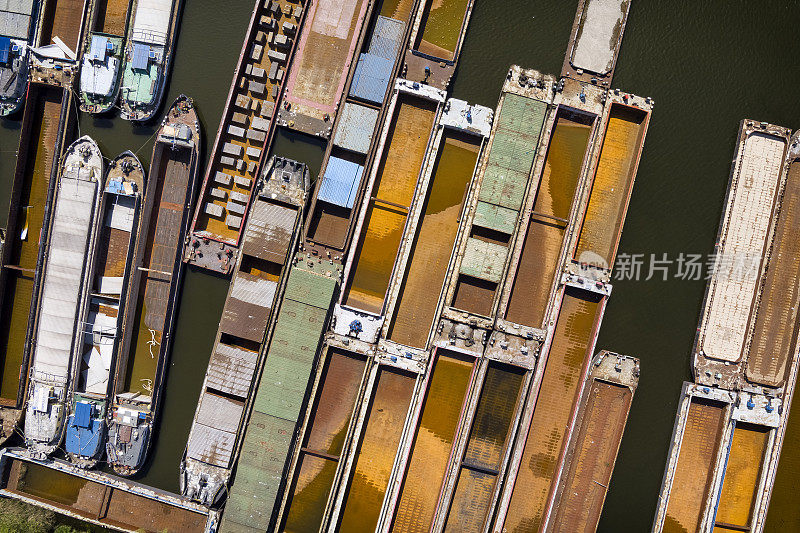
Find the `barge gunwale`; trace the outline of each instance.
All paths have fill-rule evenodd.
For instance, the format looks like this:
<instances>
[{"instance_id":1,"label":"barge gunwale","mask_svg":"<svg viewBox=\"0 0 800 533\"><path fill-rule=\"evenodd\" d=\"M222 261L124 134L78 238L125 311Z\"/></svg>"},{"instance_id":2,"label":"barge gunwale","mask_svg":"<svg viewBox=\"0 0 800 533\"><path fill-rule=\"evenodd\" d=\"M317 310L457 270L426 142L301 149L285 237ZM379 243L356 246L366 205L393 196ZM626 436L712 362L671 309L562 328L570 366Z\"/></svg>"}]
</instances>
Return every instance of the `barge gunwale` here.
<instances>
[{"instance_id":1,"label":"barge gunwale","mask_svg":"<svg viewBox=\"0 0 800 533\"><path fill-rule=\"evenodd\" d=\"M26 90L26 101L21 134L19 140L15 170L8 215L6 235L16 235L19 217L14 215L20 208L19 204L25 177L29 165L28 152L30 147L32 122L39 108L39 91L60 94L61 101L56 139L50 164L47 193L44 208L43 223L40 230L37 260L33 275L33 286L29 311L25 329L25 337L16 398L0 399L0 422L2 426L0 434L0 444L6 442L18 428L23 414L23 408L27 392L32 339L37 321L37 307L43 269L46 258L44 242L48 239L50 229L49 224L61 156L64 143L73 122L70 92L41 85L29 83ZM14 250L13 246L3 245L2 250L2 265L0 271L0 310L4 310L8 277L17 274L9 272L9 263Z\"/></svg>"},{"instance_id":2,"label":"barge gunwale","mask_svg":"<svg viewBox=\"0 0 800 533\"><path fill-rule=\"evenodd\" d=\"M120 334L124 327L122 312L125 307L127 296L127 287L133 265L138 232L141 221L142 200L145 190L146 174L143 166L135 154L128 150L113 159L109 164L105 174L94 239L95 245L94 259L90 265L89 278L89 296L84 303L79 323L88 324L86 317L94 300L115 304L118 312L107 385L105 393L101 395L84 390L79 392L77 390L80 379L81 363L83 356L83 349L86 344L77 339L72 379L66 404L65 420L69 422L69 417L74 411L77 395L90 398L103 407L101 424L100 451L92 456L79 455L67 452L68 460L80 468L94 468L102 456L104 449L105 420L113 384L112 374L115 367L121 338ZM101 240L107 214L111 212L108 204L109 196L116 193L107 191L106 187L116 169L125 160L130 160L134 168L124 176L137 186L137 190L130 196L134 198L134 217L129 237L121 290L119 295L99 294L92 293L96 280L98 261L106 259L108 253L101 253L104 244Z\"/></svg>"},{"instance_id":3,"label":"barge gunwale","mask_svg":"<svg viewBox=\"0 0 800 533\"><path fill-rule=\"evenodd\" d=\"M98 5L101 0L88 0L89 4L87 10L83 32L84 37L82 45L78 51L79 56L78 60L80 66L78 94L79 106L80 111L97 115L107 113L112 110L118 99L121 86L122 72L124 66L125 52L130 35L131 27L131 17L136 10L137 0L128 0L128 6L125 23L125 31L120 35L116 35L93 30L94 22L99 15L99 9ZM105 97L103 102L93 103L86 92L80 89L80 78L84 75L83 64L83 57L90 52L91 38L95 35L112 38L120 41L120 50L110 56L118 59L118 64L113 75L114 80L111 93Z\"/></svg>"},{"instance_id":4,"label":"barge gunwale","mask_svg":"<svg viewBox=\"0 0 800 533\"><path fill-rule=\"evenodd\" d=\"M178 29L178 23L182 12L184 0L172 0L172 7L167 38L163 46L164 52L161 69L153 97L153 101L142 110L137 110L129 105L128 100L122 95L121 86L119 93L120 115L122 119L142 124L148 122L155 117L162 106L167 81L170 75ZM130 23L128 40L121 64L121 85L124 81L124 74L129 60L128 56L133 53L128 45L133 43L132 33L135 25ZM135 8L131 15L135 19Z\"/></svg>"},{"instance_id":5,"label":"barge gunwale","mask_svg":"<svg viewBox=\"0 0 800 533\"><path fill-rule=\"evenodd\" d=\"M279 105L283 100L286 88L287 73L293 64L298 39L294 38L288 53L282 79L277 85L279 91L273 101L275 107L269 119L269 125L254 172L245 209L245 213L235 239L228 239L204 230L200 231L196 229L198 220L203 215L201 212L203 204L212 187L212 175L221 165L217 159L222 149L221 140L225 134L225 128L231 125L231 118L235 112L237 84L243 79L249 50L257 35L259 18L266 9L266 2L264 10L259 10L258 6L262 4L261 0L256 0L251 18L234 72L223 112L209 157L187 238L187 246L184 261L206 269L206 264L194 261L191 248L191 239L209 240L212 247L217 242L235 255L240 243L254 194L254 184L263 170L263 166L267 161L269 149L273 141L277 124ZM304 7L298 21L295 36L304 27L308 10ZM234 265L229 263L228 270L221 273L226 276L233 272ZM264 102L268 99L265 95Z\"/></svg>"},{"instance_id":6,"label":"barge gunwale","mask_svg":"<svg viewBox=\"0 0 800 533\"><path fill-rule=\"evenodd\" d=\"M630 7L630 0L621 0L620 4L624 11L622 22L618 29L618 35L614 47L613 58L610 70L604 73L595 73L574 68L572 62L575 52L575 47L579 38L579 34L582 30L582 23L585 11L592 0L580 0L578 6L568 42L567 51L562 67L561 76L568 77L582 81L601 85L608 88L613 78L628 16Z\"/></svg>"},{"instance_id":7,"label":"barge gunwale","mask_svg":"<svg viewBox=\"0 0 800 533\"><path fill-rule=\"evenodd\" d=\"M36 349L39 340L40 328L47 327L47 322L42 322L42 314L45 310L46 288L43 283L36 300L35 313L35 327L31 332L30 368L28 374L28 394L26 402L25 442L31 457L45 458L54 453L61 443L65 433L67 402L69 398L76 366L76 353L82 344L79 334L83 307L89 296L90 286L91 266L94 260L96 232L99 206L102 195L99 182L103 179L103 158L97 143L88 136L83 136L71 143L58 163L58 178L53 185L56 189L52 201L53 214L47 222L50 229L40 248L44 261L41 273L41 281L45 283L53 244L52 237L56 230L61 185L65 179L76 182L87 181L94 183L93 198L88 202L75 190L73 200L90 203L91 209L88 217L80 276L76 288L76 299L73 310L70 346L66 350L66 361L62 361L65 373L63 377L43 370L37 375L36 362ZM57 277L52 288L52 300L49 311L53 311L57 301L62 301L69 309L69 286L63 287L69 275L68 268L76 268L69 264L69 258L59 258L60 264L55 265ZM80 221L70 220L71 212L67 206L62 215L67 218L61 221L67 229L62 237L80 238ZM35 398L37 389L52 391L53 396L48 392L46 411L42 411ZM78 160L78 165L74 165L74 176L65 176L71 156ZM42 431L40 420L33 422L32 413L42 414L47 426ZM82 176L79 170L88 167L97 170L98 175ZM49 357L58 357L59 347L46 344L42 346L53 352ZM53 326L49 341L60 334L58 325ZM88 146L88 154L78 150ZM44 365L52 365L53 361L45 361ZM60 279L62 286L57 286Z\"/></svg>"},{"instance_id":8,"label":"barge gunwale","mask_svg":"<svg viewBox=\"0 0 800 533\"><path fill-rule=\"evenodd\" d=\"M303 165L300 184L293 190L280 195L268 189L266 173L271 172L274 164L269 164L262 171L254 187L258 195L250 205L251 210L259 200L271 205L282 205L291 206L296 209L292 234L280 272L275 293L271 302L264 332L256 354L255 366L246 395L243 399L243 408L237 428L228 466L224 468L213 465L206 465L210 472L218 474L221 479L221 485L211 502L203 502L213 507L222 502L229 489L231 476L236 465L243 441L243 436L256 395L254 389L261 374L266 357L266 352L273 335L278 311L284 295L288 279L288 274L292 267L292 258L300 240L299 229L303 224L305 202L309 185L309 169ZM200 459L188 458L188 445L194 432L200 407L198 403L180 466L180 485L185 497L194 498L185 494L188 489L188 462L202 463ZM242 269L241 259L245 253L242 245L237 252L237 258L223 309L223 317L229 300L233 299L234 285L237 275ZM212 348L212 359L223 340L222 317ZM210 373L210 362L200 391L200 401L208 390L212 390L208 385ZM243 227L242 235L246 233L252 220L248 216L248 223ZM240 399L229 391L224 397ZM269 162L274 163L275 156Z\"/></svg>"},{"instance_id":9,"label":"barge gunwale","mask_svg":"<svg viewBox=\"0 0 800 533\"><path fill-rule=\"evenodd\" d=\"M137 270L129 283L127 300L124 311L121 349L118 353L113 382L111 408L107 410L107 425L110 429L118 424L113 419L114 411L121 405L130 405L135 411L145 414L143 427L149 428L141 458L135 468L129 468L108 459L117 474L128 477L135 475L146 461L163 395L162 389L171 348L172 334L184 271L182 257L182 237L188 229L191 209L194 202L201 146L202 130L191 98L181 94L166 113L154 144L150 175L144 197L134 259ZM171 124L170 118L176 119L174 124L186 126L191 133L190 145L183 145L183 149L189 149L185 201L182 220L180 225L167 302L162 340L152 388L153 393L147 402L136 401L135 397L121 402L119 396L125 387L133 338L137 332L135 322L139 301L144 299L146 295L140 293L143 274L141 265L145 255L151 226L155 232L160 206L154 206L154 196L160 176L160 167L164 162L164 152L177 143L177 132L167 137L165 128Z\"/></svg>"},{"instance_id":10,"label":"barge gunwale","mask_svg":"<svg viewBox=\"0 0 800 533\"><path fill-rule=\"evenodd\" d=\"M398 50L382 101L380 105L349 96L353 83L357 62L355 62L349 73L344 92L347 96L335 115L333 126L334 137L339 127L345 106L351 104L377 110L378 114L370 139L369 145L363 159L365 171L369 171L374 163L381 137L375 133L383 131L384 123L391 114L389 113L392 94L403 64L403 53L409 41L412 29L411 23L421 0L413 0L408 17L405 22L405 27L400 50ZM314 224L318 195L329 160L335 143L328 143L323 159L319 178L316 181L308 210L309 215L302 229L303 249L320 257L330 258L337 269L337 275L341 277L345 259L356 230L354 222L358 220L358 211L356 207L361 205L366 194L367 182L362 174L348 219L347 228L340 246L318 242L309 236L311 225ZM359 43L357 49L364 50L368 32L374 29L372 24L366 26L362 39ZM374 13L370 17L374 19Z\"/></svg>"}]
</instances>

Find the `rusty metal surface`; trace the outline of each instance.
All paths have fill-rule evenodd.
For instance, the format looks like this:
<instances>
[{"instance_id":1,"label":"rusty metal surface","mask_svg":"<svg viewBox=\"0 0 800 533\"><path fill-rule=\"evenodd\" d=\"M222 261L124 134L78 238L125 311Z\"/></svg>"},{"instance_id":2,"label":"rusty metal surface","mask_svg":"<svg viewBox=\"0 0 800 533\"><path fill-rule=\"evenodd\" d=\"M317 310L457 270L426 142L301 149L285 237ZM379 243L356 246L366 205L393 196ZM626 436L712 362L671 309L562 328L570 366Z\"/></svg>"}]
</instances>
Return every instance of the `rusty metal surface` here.
<instances>
[{"instance_id":1,"label":"rusty metal surface","mask_svg":"<svg viewBox=\"0 0 800 533\"><path fill-rule=\"evenodd\" d=\"M746 373L748 380L772 387L779 387L784 383L789 364L796 349L798 308L800 293L800 238L800 162L796 161L790 164L772 248L758 307L755 312L755 325L752 338L748 349Z\"/></svg>"},{"instance_id":2,"label":"rusty metal surface","mask_svg":"<svg viewBox=\"0 0 800 533\"><path fill-rule=\"evenodd\" d=\"M242 272L237 272L232 283L232 287L229 297L226 301L220 324L220 330L225 333L260 344L263 342L268 323L270 318L276 290L278 285L277 280L269 279L265 277L255 276Z\"/></svg>"},{"instance_id":3,"label":"rusty metal surface","mask_svg":"<svg viewBox=\"0 0 800 533\"><path fill-rule=\"evenodd\" d=\"M243 409L243 402L205 391L201 397L194 423L194 430L187 445L187 456L205 463L225 468L229 465L235 444L236 436Z\"/></svg>"},{"instance_id":4,"label":"rusty metal surface","mask_svg":"<svg viewBox=\"0 0 800 533\"><path fill-rule=\"evenodd\" d=\"M377 377L375 390L365 422L363 433L356 457L354 469L340 517L339 531L367 531L375 529L388 483L392 467L415 385L415 378L407 373L387 368L381 368Z\"/></svg>"},{"instance_id":5,"label":"rusty metal surface","mask_svg":"<svg viewBox=\"0 0 800 533\"><path fill-rule=\"evenodd\" d=\"M82 18L85 7L86 0L47 0L44 6L40 42L41 46L52 44L52 38L58 37L73 51L77 53L78 49Z\"/></svg>"},{"instance_id":6,"label":"rusty metal surface","mask_svg":"<svg viewBox=\"0 0 800 533\"><path fill-rule=\"evenodd\" d=\"M255 201L249 215L243 245L243 253L261 259L280 264L285 262L286 257L298 214L297 208L277 204L267 201Z\"/></svg>"},{"instance_id":7,"label":"rusty metal surface","mask_svg":"<svg viewBox=\"0 0 800 533\"><path fill-rule=\"evenodd\" d=\"M472 358L465 358L439 350L439 355L433 369L419 424L417 428L403 485L398 504L393 526L394 531L425 531L430 530L446 471L447 464L466 397L473 368Z\"/></svg>"},{"instance_id":8,"label":"rusty metal surface","mask_svg":"<svg viewBox=\"0 0 800 533\"><path fill-rule=\"evenodd\" d=\"M208 374L208 386L221 392L246 398L256 365L258 354L252 351L230 346L220 343L210 360Z\"/></svg>"},{"instance_id":9,"label":"rusty metal surface","mask_svg":"<svg viewBox=\"0 0 800 533\"><path fill-rule=\"evenodd\" d=\"M493 491L511 430L515 412L519 401L525 374L523 370L493 362L488 368L468 441L445 529L446 532L471 531L481 531L486 521Z\"/></svg>"},{"instance_id":10,"label":"rusty metal surface","mask_svg":"<svg viewBox=\"0 0 800 533\"><path fill-rule=\"evenodd\" d=\"M516 478L504 526L509 533L535 532L540 527L546 504L565 442L565 435L579 388L582 369L591 355L589 351L591 340L600 312L599 302L594 295L568 289L564 296L539 390L529 431L527 435L520 468Z\"/></svg>"},{"instance_id":11,"label":"rusty metal surface","mask_svg":"<svg viewBox=\"0 0 800 533\"><path fill-rule=\"evenodd\" d=\"M576 438L575 451L564 473L564 491L554 510L553 531L564 533L595 532L598 523L632 400L631 390L627 387L593 379Z\"/></svg>"},{"instance_id":12,"label":"rusty metal surface","mask_svg":"<svg viewBox=\"0 0 800 533\"><path fill-rule=\"evenodd\" d=\"M663 530L664 533L676 533L698 530L704 509L704 504L711 482L711 473L716 461L719 441L725 424L724 408L721 404L693 398L689 408L677 463L670 493Z\"/></svg>"}]
</instances>

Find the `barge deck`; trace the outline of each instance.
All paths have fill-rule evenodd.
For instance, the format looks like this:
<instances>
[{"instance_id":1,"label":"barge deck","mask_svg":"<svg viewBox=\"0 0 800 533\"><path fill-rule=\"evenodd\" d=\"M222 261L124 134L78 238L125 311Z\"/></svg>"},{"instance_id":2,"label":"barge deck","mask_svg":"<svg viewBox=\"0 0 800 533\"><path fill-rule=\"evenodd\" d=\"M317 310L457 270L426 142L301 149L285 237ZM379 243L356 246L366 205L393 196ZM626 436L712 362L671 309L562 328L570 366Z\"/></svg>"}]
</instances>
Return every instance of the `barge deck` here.
<instances>
[{"instance_id":1,"label":"barge deck","mask_svg":"<svg viewBox=\"0 0 800 533\"><path fill-rule=\"evenodd\" d=\"M321 0L311 4L307 19L298 38L297 58L289 72L283 104L279 116L281 125L311 135L327 138L331 136L333 120L339 107L359 39L372 6L367 0Z\"/></svg>"},{"instance_id":2,"label":"barge deck","mask_svg":"<svg viewBox=\"0 0 800 533\"><path fill-rule=\"evenodd\" d=\"M39 46L48 46L57 38L72 51L73 55L77 54L80 48L83 32L82 32L88 0L42 0L42 8L38 40Z\"/></svg>"},{"instance_id":3,"label":"barge deck","mask_svg":"<svg viewBox=\"0 0 800 533\"><path fill-rule=\"evenodd\" d=\"M0 395L2 406L2 440L8 439L22 416L21 408L25 398L32 331L45 249L41 244L47 237L51 205L66 130L70 115L70 97L63 90L32 84L26 102L8 217L7 236L2 252L3 260L0 281L2 285L2 311L0 315L0 331L3 341L0 356L2 363L2 379L0 383Z\"/></svg>"},{"instance_id":4,"label":"barge deck","mask_svg":"<svg viewBox=\"0 0 800 533\"><path fill-rule=\"evenodd\" d=\"M125 320L129 327L124 332L114 380L107 449L108 461L120 475L134 475L143 464L151 441L153 428L163 394L162 388L168 360L177 299L183 272L181 257L183 239L188 228L195 190L201 137L200 125L191 99L181 95L170 108L159 130L154 147L141 224L136 246L135 270L130 283L129 297L125 307Z\"/></svg>"},{"instance_id":5,"label":"barge deck","mask_svg":"<svg viewBox=\"0 0 800 533\"><path fill-rule=\"evenodd\" d=\"M239 439L241 422L249 406L248 399L264 345L267 341L274 310L281 298L292 255L299 239L299 231L309 184L309 171L304 164L275 157L265 169L256 186L256 197L251 206L236 267L222 314L215 343L181 467L181 487L184 495L205 505L217 505L223 499L231 473Z\"/></svg>"},{"instance_id":6,"label":"barge deck","mask_svg":"<svg viewBox=\"0 0 800 533\"><path fill-rule=\"evenodd\" d=\"M80 315L76 341L75 364L72 378L71 397L67 405L66 452L71 462L83 468L96 466L105 449L106 418L112 373L123 323L122 317L133 260L145 179L144 169L134 154L127 151L110 162L104 183L95 239L95 248L90 273L89 297L85 301Z\"/></svg>"},{"instance_id":7,"label":"barge deck","mask_svg":"<svg viewBox=\"0 0 800 533\"><path fill-rule=\"evenodd\" d=\"M41 296L37 302L37 312L31 359L24 431L26 445L31 456L43 459L54 452L63 439L69 391L77 352L82 348L82 334L81 311L89 293L90 277L100 199L100 183L103 178L103 162L99 147L90 137L84 136L77 140L68 148L60 165L60 173L53 199L53 214L50 233L46 244Z\"/></svg>"},{"instance_id":8,"label":"barge deck","mask_svg":"<svg viewBox=\"0 0 800 533\"><path fill-rule=\"evenodd\" d=\"M575 439L571 443L553 511L553 518L547 531L568 533L591 532L596 531L631 405L639 378L639 359L603 351L593 361L588 382L581 400Z\"/></svg>"},{"instance_id":9,"label":"barge deck","mask_svg":"<svg viewBox=\"0 0 800 533\"><path fill-rule=\"evenodd\" d=\"M262 162L265 162L278 104L280 100L287 65L291 62L295 48L294 39L303 16L304 5L296 0L282 0L278 2L264 2L257 0L228 95L226 106L214 144L198 202L192 220L191 236L186 246L185 259L189 263L226 275L232 273L234 256L239 245L249 204L252 200L253 183L257 180Z\"/></svg>"},{"instance_id":10,"label":"barge deck","mask_svg":"<svg viewBox=\"0 0 800 533\"><path fill-rule=\"evenodd\" d=\"M573 26L567 52L560 75L603 86L608 88L613 77L631 2L627 0L580 0Z\"/></svg>"}]
</instances>

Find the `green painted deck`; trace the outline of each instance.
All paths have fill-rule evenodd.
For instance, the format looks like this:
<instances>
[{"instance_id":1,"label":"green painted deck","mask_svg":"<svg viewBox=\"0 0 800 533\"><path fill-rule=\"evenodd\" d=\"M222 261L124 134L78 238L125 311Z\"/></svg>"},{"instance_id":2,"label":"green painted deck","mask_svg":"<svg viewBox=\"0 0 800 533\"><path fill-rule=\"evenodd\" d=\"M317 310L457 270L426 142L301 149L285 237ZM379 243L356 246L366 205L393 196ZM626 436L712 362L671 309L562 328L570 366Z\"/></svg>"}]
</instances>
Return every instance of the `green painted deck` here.
<instances>
[{"instance_id":1,"label":"green painted deck","mask_svg":"<svg viewBox=\"0 0 800 533\"><path fill-rule=\"evenodd\" d=\"M133 70L131 62L125 62L122 81L121 96L127 99L129 102L137 104L148 104L152 103L155 97L158 77L158 71L156 63L151 63L147 71L137 70Z\"/></svg>"},{"instance_id":2,"label":"green painted deck","mask_svg":"<svg viewBox=\"0 0 800 533\"><path fill-rule=\"evenodd\" d=\"M261 378L258 384L252 413L246 431L233 482L221 525L221 532L267 530L278 494L292 438L313 369L316 354L336 287L336 281L295 267L291 271Z\"/></svg>"}]
</instances>

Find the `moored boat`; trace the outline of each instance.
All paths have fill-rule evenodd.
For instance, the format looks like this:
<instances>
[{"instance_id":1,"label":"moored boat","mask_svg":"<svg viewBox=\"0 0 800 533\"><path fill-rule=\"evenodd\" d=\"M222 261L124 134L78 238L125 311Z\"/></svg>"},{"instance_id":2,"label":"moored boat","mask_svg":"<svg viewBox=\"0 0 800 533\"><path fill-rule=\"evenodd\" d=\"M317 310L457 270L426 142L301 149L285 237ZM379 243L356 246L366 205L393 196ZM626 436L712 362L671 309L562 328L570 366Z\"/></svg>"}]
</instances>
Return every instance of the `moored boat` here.
<instances>
[{"instance_id":1,"label":"moored boat","mask_svg":"<svg viewBox=\"0 0 800 533\"><path fill-rule=\"evenodd\" d=\"M119 92L122 69L129 19L137 0L116 0L106 1L94 0L90 6L86 31L88 35L84 42L84 47L80 68L80 111L92 113L103 113L111 109L115 102Z\"/></svg>"},{"instance_id":2,"label":"moored boat","mask_svg":"<svg viewBox=\"0 0 800 533\"><path fill-rule=\"evenodd\" d=\"M83 468L93 468L102 455L105 438L105 420L111 372L114 364L120 330L123 325L122 313L135 247L141 201L145 181L143 167L135 155L128 150L113 160L109 165L101 200L100 217L96 231L94 261L91 273L90 297L85 300L80 319L79 343L82 337L82 344L78 349L73 367L71 394L67 419L65 448L70 461Z\"/></svg>"},{"instance_id":3,"label":"moored boat","mask_svg":"<svg viewBox=\"0 0 800 533\"><path fill-rule=\"evenodd\" d=\"M5 1L0 8L0 116L7 116L19 110L25 95L28 78L29 47L33 44L39 0L24 0L10 5Z\"/></svg>"},{"instance_id":4,"label":"moored boat","mask_svg":"<svg viewBox=\"0 0 800 533\"><path fill-rule=\"evenodd\" d=\"M79 313L83 302L88 296L88 274L94 250L93 242L99 199L99 182L103 170L102 156L96 143L87 135L73 143L65 153L55 195L52 228L47 245L41 297L37 303L39 309L33 346L32 362L24 426L25 442L32 457L43 458L53 453L62 441L68 388L70 383L70 370L76 349L76 339L80 330Z\"/></svg>"},{"instance_id":5,"label":"moored boat","mask_svg":"<svg viewBox=\"0 0 800 533\"><path fill-rule=\"evenodd\" d=\"M137 0L132 27L125 47L120 96L121 117L126 120L141 122L147 121L155 115L160 106L172 58L174 43L177 32L177 21L180 11L180 0Z\"/></svg>"},{"instance_id":6,"label":"moored boat","mask_svg":"<svg viewBox=\"0 0 800 533\"><path fill-rule=\"evenodd\" d=\"M157 134L142 214L143 223L138 234L131 279L124 314L126 322L114 375L112 405L107 417L109 427L106 448L108 461L117 473L124 476L134 476L144 464L161 398L179 287L183 271L182 246L189 223L196 182L201 135L199 122L191 100L182 94L170 108Z\"/></svg>"}]
</instances>

